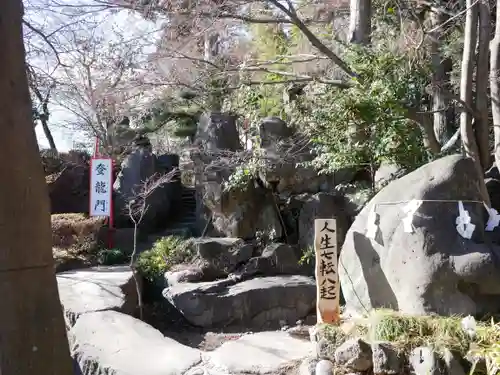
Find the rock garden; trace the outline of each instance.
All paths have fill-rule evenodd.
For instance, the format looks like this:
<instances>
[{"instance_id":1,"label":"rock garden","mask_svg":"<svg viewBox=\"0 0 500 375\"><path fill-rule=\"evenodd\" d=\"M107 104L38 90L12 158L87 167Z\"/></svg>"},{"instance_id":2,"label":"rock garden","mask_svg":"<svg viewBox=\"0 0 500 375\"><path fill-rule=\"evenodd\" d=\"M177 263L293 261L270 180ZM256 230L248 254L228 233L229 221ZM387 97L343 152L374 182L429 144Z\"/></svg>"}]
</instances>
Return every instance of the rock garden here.
<instances>
[{"instance_id":1,"label":"rock garden","mask_svg":"<svg viewBox=\"0 0 500 375\"><path fill-rule=\"evenodd\" d=\"M114 189L116 228L109 229L106 220L90 218L74 203L89 195L82 182L73 176L64 183L83 189L55 188L66 173L88 167L88 161L68 162L62 170L50 171L47 181L53 202L52 228L57 277L73 357L84 375L241 375L245 374L304 375L357 374L439 374L498 373L500 329L495 319L500 310L500 282L498 230L484 231L488 217L479 188L470 176L475 172L473 162L458 155L445 156L397 179L382 170L377 174L377 194L366 190L366 174L345 170L329 175L318 175L307 163L299 168L286 155L306 161L313 155L305 146L294 145L294 136L283 121L273 118L262 121L259 152L268 155L256 162L255 155L242 148L230 115L213 114L202 118L188 164L194 166L194 183L192 187L175 178L161 183L156 193L147 196L147 206L153 208L136 227L125 210L134 190L143 180L182 168L182 160L174 155L155 155L144 137L117 168ZM340 325L316 325L316 284L314 278L314 218L333 218L337 221L342 313ZM461 201L476 228L470 239L460 235L455 226ZM404 228L405 205L412 200L422 201L408 231ZM376 219L374 236L368 234L374 211ZM114 243L110 250L108 244L110 234Z\"/></svg>"}]
</instances>

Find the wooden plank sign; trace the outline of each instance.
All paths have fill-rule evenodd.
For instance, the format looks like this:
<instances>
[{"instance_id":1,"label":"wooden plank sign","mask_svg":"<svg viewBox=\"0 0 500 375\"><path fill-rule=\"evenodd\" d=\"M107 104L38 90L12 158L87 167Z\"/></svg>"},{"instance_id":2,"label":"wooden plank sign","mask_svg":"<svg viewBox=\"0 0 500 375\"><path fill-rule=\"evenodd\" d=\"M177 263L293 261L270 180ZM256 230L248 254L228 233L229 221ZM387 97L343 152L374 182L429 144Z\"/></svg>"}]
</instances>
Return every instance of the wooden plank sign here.
<instances>
[{"instance_id":1,"label":"wooden plank sign","mask_svg":"<svg viewBox=\"0 0 500 375\"><path fill-rule=\"evenodd\" d=\"M315 219L315 250L316 266L315 271L317 291L317 323L332 323L337 324L340 320L339 287L338 272L337 228L335 219Z\"/></svg>"}]
</instances>

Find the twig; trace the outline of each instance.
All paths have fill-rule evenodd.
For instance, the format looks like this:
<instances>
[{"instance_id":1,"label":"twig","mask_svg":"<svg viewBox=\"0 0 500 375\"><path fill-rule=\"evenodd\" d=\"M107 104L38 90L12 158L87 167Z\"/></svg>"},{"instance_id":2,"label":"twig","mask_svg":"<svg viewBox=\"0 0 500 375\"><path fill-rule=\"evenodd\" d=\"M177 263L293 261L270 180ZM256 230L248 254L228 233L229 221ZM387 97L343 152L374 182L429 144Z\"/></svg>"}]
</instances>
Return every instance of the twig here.
<instances>
[{"instance_id":1,"label":"twig","mask_svg":"<svg viewBox=\"0 0 500 375\"><path fill-rule=\"evenodd\" d=\"M25 25L31 30L41 37L55 54L55 55L57 62L60 66L67 67L66 65L62 64L59 57L59 53L53 44L43 32L24 19L23 20L23 24Z\"/></svg>"},{"instance_id":2,"label":"twig","mask_svg":"<svg viewBox=\"0 0 500 375\"><path fill-rule=\"evenodd\" d=\"M439 25L430 30L426 31L426 33L431 33L446 25L463 14L465 14L468 10L476 5L479 1L480 0L476 0L468 7L467 7L455 15L451 17L447 20Z\"/></svg>"},{"instance_id":3,"label":"twig","mask_svg":"<svg viewBox=\"0 0 500 375\"><path fill-rule=\"evenodd\" d=\"M126 208L128 215L134 224L134 229L133 250L129 266L131 268L136 288L138 299L138 303L140 319L143 320L143 305L142 296L136 263L137 251L137 239L139 226L148 210L147 199L155 190L163 185L163 184L171 182L178 172L178 168L174 168L173 170L161 176L155 174L145 181L142 184L138 193L128 201Z\"/></svg>"}]
</instances>

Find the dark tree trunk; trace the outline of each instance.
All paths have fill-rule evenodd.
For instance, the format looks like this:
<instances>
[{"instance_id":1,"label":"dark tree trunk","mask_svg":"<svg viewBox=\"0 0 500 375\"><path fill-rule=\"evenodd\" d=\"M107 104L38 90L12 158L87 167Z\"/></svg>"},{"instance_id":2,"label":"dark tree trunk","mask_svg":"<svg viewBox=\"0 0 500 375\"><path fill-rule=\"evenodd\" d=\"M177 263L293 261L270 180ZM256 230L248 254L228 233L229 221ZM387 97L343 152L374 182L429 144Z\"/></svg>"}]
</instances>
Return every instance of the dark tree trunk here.
<instances>
[{"instance_id":1,"label":"dark tree trunk","mask_svg":"<svg viewBox=\"0 0 500 375\"><path fill-rule=\"evenodd\" d=\"M478 50L477 59L476 82L476 108L479 117L476 126L476 135L478 147L479 157L483 170L487 170L491 166L489 144L489 119L488 96L489 62L489 52L491 33L491 24L489 0L482 0L478 2L479 16Z\"/></svg>"},{"instance_id":2,"label":"dark tree trunk","mask_svg":"<svg viewBox=\"0 0 500 375\"><path fill-rule=\"evenodd\" d=\"M0 295L5 304L0 310L0 374L5 375L72 375L72 366L55 275L51 247L51 234L48 197L31 116L32 110L25 68L22 28L22 0L4 0L1 5L0 18L0 38L3 48L0 63L0 151L1 158L0 173L2 180L0 186Z\"/></svg>"},{"instance_id":3,"label":"dark tree trunk","mask_svg":"<svg viewBox=\"0 0 500 375\"><path fill-rule=\"evenodd\" d=\"M50 130L49 125L48 127L48 122L44 113L44 115L40 120L46 138L49 144L50 149L56 152L57 152L57 150L54 139Z\"/></svg>"}]
</instances>

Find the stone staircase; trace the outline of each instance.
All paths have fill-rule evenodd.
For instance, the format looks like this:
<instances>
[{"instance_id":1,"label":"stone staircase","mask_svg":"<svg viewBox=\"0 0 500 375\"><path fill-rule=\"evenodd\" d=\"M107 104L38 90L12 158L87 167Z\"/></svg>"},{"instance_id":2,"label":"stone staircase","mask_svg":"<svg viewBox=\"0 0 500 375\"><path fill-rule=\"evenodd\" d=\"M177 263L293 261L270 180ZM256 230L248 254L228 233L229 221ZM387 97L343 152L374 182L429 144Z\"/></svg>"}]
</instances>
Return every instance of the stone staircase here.
<instances>
[{"instance_id":1,"label":"stone staircase","mask_svg":"<svg viewBox=\"0 0 500 375\"><path fill-rule=\"evenodd\" d=\"M196 193L194 188L192 187L183 186L182 189L180 202L175 209L177 212L177 216L171 220L171 225L161 232L153 235L148 236L148 243L153 243L160 238L173 235L182 236L196 236L199 234L196 226L197 217L196 216Z\"/></svg>"}]
</instances>

